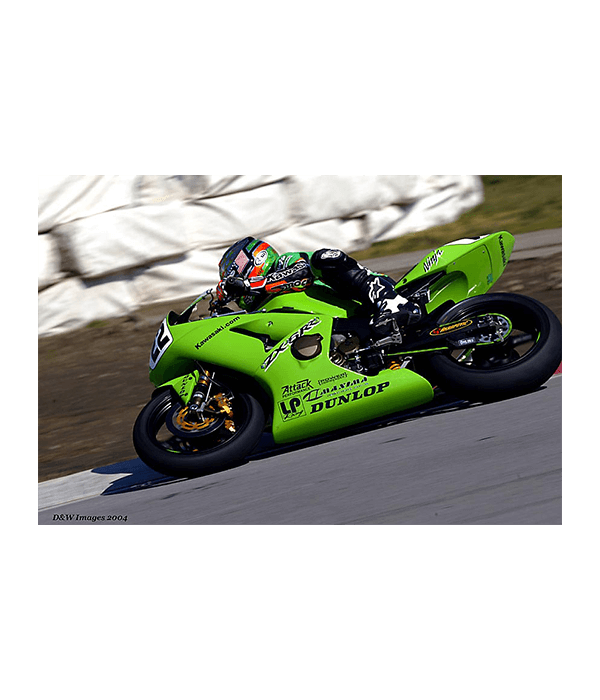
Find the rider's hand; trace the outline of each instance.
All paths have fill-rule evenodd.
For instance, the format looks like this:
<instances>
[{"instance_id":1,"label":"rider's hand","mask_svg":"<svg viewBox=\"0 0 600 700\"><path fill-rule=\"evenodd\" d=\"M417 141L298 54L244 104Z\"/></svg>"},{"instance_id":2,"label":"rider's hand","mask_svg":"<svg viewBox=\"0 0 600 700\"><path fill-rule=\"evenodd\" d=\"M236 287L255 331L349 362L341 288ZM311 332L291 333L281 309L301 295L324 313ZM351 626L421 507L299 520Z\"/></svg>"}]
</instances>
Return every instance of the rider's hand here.
<instances>
[{"instance_id":1,"label":"rider's hand","mask_svg":"<svg viewBox=\"0 0 600 700\"><path fill-rule=\"evenodd\" d=\"M224 289L229 296L236 298L242 297L248 294L249 290L249 285L246 280L239 277L229 277L223 281Z\"/></svg>"},{"instance_id":2,"label":"rider's hand","mask_svg":"<svg viewBox=\"0 0 600 700\"><path fill-rule=\"evenodd\" d=\"M227 301L229 297L225 290L224 281L220 281L217 286L215 290L216 295L218 302L223 303Z\"/></svg>"}]
</instances>

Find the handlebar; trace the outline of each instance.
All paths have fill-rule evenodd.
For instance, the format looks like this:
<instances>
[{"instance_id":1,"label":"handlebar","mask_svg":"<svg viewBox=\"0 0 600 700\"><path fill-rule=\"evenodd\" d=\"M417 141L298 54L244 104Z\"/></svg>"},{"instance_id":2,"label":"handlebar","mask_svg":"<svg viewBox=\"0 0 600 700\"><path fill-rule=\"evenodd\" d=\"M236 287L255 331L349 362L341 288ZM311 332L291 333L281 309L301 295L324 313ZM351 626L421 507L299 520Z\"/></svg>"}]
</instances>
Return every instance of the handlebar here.
<instances>
[{"instance_id":1,"label":"handlebar","mask_svg":"<svg viewBox=\"0 0 600 700\"><path fill-rule=\"evenodd\" d=\"M217 298L216 292L216 288L210 288L201 294L184 310L180 316L180 320L183 322L187 322L199 303L210 298L209 307L209 311L211 316L219 315L218 312L225 309L228 302L233 300L231 297L226 297L221 300Z\"/></svg>"}]
</instances>

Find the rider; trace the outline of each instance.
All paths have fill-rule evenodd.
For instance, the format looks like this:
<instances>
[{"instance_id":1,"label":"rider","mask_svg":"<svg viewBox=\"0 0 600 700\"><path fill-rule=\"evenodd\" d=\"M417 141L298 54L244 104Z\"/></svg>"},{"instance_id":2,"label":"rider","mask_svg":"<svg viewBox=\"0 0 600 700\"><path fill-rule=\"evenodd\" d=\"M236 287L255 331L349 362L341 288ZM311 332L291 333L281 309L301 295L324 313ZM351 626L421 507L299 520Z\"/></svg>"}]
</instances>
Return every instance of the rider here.
<instances>
[{"instance_id":1,"label":"rider","mask_svg":"<svg viewBox=\"0 0 600 700\"><path fill-rule=\"evenodd\" d=\"M231 297L244 309L253 310L263 303L267 295L303 291L312 285L316 279L320 279L341 295L363 303L373 314L372 333L375 338L382 338L398 332L398 326L406 326L419 320L421 315L420 308L395 292L393 280L388 276L372 272L339 249L321 249L311 253L297 252L279 255L273 247L266 242L247 237L231 246L224 254L219 264L220 281L217 287L217 296L221 302Z\"/></svg>"}]
</instances>

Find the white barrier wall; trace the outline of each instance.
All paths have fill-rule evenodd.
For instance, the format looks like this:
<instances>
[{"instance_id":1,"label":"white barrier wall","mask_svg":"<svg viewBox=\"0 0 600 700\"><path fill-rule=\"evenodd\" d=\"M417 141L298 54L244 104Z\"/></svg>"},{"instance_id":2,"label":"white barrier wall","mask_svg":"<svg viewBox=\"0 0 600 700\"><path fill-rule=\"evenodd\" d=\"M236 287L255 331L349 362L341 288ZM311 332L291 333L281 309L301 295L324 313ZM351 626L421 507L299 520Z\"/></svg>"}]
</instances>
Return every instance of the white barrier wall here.
<instances>
[{"instance_id":1,"label":"white barrier wall","mask_svg":"<svg viewBox=\"0 0 600 700\"><path fill-rule=\"evenodd\" d=\"M365 176L312 175L186 175L182 176L140 175L105 175L97 176L46 176L39 179L38 230L38 334L44 336L83 327L92 321L125 315L148 303L191 297L218 283L217 264L225 248L246 235L266 239L280 252L335 247L350 251L368 247L373 243L455 221L460 215L483 201L483 187L479 176L393 175Z\"/></svg>"}]
</instances>

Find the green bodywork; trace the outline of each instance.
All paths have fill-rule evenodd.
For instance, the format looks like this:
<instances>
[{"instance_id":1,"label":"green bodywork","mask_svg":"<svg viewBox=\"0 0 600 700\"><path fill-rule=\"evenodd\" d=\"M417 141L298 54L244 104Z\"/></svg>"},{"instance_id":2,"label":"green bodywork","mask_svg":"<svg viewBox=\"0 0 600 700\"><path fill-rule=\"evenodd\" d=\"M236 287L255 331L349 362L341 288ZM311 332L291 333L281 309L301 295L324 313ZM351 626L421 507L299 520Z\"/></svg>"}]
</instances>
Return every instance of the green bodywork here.
<instances>
[{"instance_id":1,"label":"green bodywork","mask_svg":"<svg viewBox=\"0 0 600 700\"><path fill-rule=\"evenodd\" d=\"M430 288L430 300L425 307L429 313L447 301L458 302L469 297L485 294L503 273L514 246L514 237L506 231L502 231L475 239L465 239L447 244L432 251L399 280L396 289L402 294L402 287L418 279L425 279L429 276L442 272L446 273Z\"/></svg>"},{"instance_id":2,"label":"green bodywork","mask_svg":"<svg viewBox=\"0 0 600 700\"><path fill-rule=\"evenodd\" d=\"M170 313L159 328L151 356L150 380L158 388L171 387L184 404L188 402L199 377L198 363L222 368L253 379L266 393L272 412L272 432L276 443L292 442L424 404L433 398L433 387L423 377L407 369L383 370L375 376L365 376L338 366L329 360L329 349L334 317L351 317L360 305L352 300L341 300L326 286L318 282L305 292L278 295L269 299L259 311L234 313L180 324L176 314ZM427 310L431 312L447 300L456 303L465 298L486 293L503 272L514 244L514 238L507 232L499 232L468 242L458 242L440 247L420 261L397 285L399 293L406 284L442 271L447 273L431 286ZM299 359L291 352L291 344L301 336L312 336L316 344L321 338L321 351L311 359Z\"/></svg>"}]
</instances>

